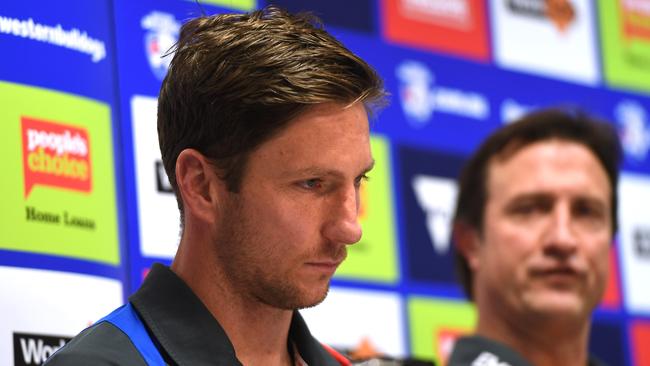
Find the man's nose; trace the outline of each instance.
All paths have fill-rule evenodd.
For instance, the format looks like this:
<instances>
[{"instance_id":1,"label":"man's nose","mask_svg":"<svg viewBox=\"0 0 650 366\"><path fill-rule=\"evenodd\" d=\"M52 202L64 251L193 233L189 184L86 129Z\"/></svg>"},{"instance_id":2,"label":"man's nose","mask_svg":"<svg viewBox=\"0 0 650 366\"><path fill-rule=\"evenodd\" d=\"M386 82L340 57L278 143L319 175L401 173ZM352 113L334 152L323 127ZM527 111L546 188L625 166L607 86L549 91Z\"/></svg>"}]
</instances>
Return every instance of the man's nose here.
<instances>
[{"instance_id":1,"label":"man's nose","mask_svg":"<svg viewBox=\"0 0 650 366\"><path fill-rule=\"evenodd\" d=\"M557 205L552 212L552 218L549 222L549 226L547 229L547 234L545 240L545 246L554 253L565 256L570 255L575 251L578 243L578 239L575 230L574 219L571 213L571 207L568 205Z\"/></svg>"},{"instance_id":2,"label":"man's nose","mask_svg":"<svg viewBox=\"0 0 650 366\"><path fill-rule=\"evenodd\" d=\"M323 234L326 238L335 243L346 244L353 244L357 242L361 239L362 231L360 223L358 219L359 205L360 205L358 188L352 185L347 187L337 194L333 200L329 214L326 218L323 230Z\"/></svg>"}]
</instances>

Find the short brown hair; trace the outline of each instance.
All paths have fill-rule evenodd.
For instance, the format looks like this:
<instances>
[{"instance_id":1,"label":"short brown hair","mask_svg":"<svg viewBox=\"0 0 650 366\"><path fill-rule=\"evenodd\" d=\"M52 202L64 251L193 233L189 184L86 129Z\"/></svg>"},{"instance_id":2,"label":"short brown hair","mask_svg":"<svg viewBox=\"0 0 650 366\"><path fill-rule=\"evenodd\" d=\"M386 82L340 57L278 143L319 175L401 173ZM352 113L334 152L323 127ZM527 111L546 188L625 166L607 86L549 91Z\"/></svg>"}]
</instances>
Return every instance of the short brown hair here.
<instances>
[{"instance_id":1,"label":"short brown hair","mask_svg":"<svg viewBox=\"0 0 650 366\"><path fill-rule=\"evenodd\" d=\"M307 14L292 15L274 6L244 14L229 14L198 17L182 25L179 40L173 49L174 55L161 89L158 103L158 132L163 164L176 195L183 223L183 206L175 175L175 165L180 152L187 148L196 149L210 159L229 189L234 192L238 191L249 153L282 130L295 117L311 105L329 102L351 103L362 102L369 113L384 103L385 93L381 79L372 68L325 31L317 18Z\"/></svg>"},{"instance_id":2,"label":"short brown hair","mask_svg":"<svg viewBox=\"0 0 650 366\"><path fill-rule=\"evenodd\" d=\"M533 143L554 139L559 139L582 144L592 152L605 170L612 190L611 197L612 236L617 232L617 192L618 174L622 151L616 132L611 124L593 118L581 111L571 108L562 109L554 108L534 112L496 131L485 140L464 166L459 179L459 191L454 218L454 225L462 224L482 234L485 208L488 198L487 185L490 164L494 158L505 154L511 156L521 149ZM455 253L456 268L465 293L470 300L473 296L471 289L473 277L466 259L457 249Z\"/></svg>"}]
</instances>

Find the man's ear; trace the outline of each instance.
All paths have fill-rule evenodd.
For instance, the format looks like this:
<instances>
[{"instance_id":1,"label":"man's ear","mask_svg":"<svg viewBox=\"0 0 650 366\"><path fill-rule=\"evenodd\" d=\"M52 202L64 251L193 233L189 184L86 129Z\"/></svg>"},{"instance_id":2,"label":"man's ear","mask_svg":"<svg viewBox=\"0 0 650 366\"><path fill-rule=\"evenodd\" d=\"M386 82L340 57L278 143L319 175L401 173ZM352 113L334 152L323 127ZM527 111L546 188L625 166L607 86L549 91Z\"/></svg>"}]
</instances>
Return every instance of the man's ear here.
<instances>
[{"instance_id":1,"label":"man's ear","mask_svg":"<svg viewBox=\"0 0 650 366\"><path fill-rule=\"evenodd\" d=\"M217 207L219 200L219 196L223 183L216 173L214 168L205 156L196 150L192 149L184 149L179 155L176 162L176 179L179 191L183 200L185 215L190 215L208 223L214 221Z\"/></svg>"},{"instance_id":2,"label":"man's ear","mask_svg":"<svg viewBox=\"0 0 650 366\"><path fill-rule=\"evenodd\" d=\"M477 229L464 222L455 222L453 229L453 235L455 247L459 254L464 257L471 271L475 272L478 268L480 264L480 258L479 254L480 246L480 235Z\"/></svg>"}]
</instances>

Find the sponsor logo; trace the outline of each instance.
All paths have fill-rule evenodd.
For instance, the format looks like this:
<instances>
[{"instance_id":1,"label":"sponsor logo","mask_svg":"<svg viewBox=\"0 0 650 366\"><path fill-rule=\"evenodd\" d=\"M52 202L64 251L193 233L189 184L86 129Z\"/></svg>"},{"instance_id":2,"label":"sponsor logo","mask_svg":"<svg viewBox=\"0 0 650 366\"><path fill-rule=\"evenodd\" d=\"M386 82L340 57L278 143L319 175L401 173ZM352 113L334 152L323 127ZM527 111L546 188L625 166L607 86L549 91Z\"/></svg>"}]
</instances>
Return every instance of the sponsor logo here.
<instances>
[{"instance_id":1,"label":"sponsor logo","mask_svg":"<svg viewBox=\"0 0 650 366\"><path fill-rule=\"evenodd\" d=\"M648 41L650 41L650 1L646 0L619 0L618 2L620 11L623 31L624 36L626 40L631 40L637 38Z\"/></svg>"},{"instance_id":2,"label":"sponsor logo","mask_svg":"<svg viewBox=\"0 0 650 366\"><path fill-rule=\"evenodd\" d=\"M86 31L75 28L69 29L64 29L59 23L55 26L48 25L36 22L32 18L24 19L20 19L0 16L0 34L6 34L37 41L64 48L89 55L94 64L106 58L106 47L104 42L89 36Z\"/></svg>"},{"instance_id":3,"label":"sponsor logo","mask_svg":"<svg viewBox=\"0 0 650 366\"><path fill-rule=\"evenodd\" d=\"M465 30L472 27L472 19L471 8L468 0L401 0L399 3L400 12L407 18L416 20L421 22L428 23Z\"/></svg>"},{"instance_id":4,"label":"sponsor logo","mask_svg":"<svg viewBox=\"0 0 650 366\"><path fill-rule=\"evenodd\" d=\"M486 62L490 59L489 36L486 21L485 1L481 0L382 0L382 20L383 33L388 40L401 44L459 55Z\"/></svg>"},{"instance_id":5,"label":"sponsor logo","mask_svg":"<svg viewBox=\"0 0 650 366\"><path fill-rule=\"evenodd\" d=\"M457 186L454 180L446 178L442 178L422 175L415 175L412 180L412 184L418 203L424 211L426 215L426 226L436 254L445 254L449 251L451 240L451 233L452 229L451 224L457 193Z\"/></svg>"},{"instance_id":6,"label":"sponsor logo","mask_svg":"<svg viewBox=\"0 0 650 366\"><path fill-rule=\"evenodd\" d=\"M569 27L575 21L576 17L576 12L575 8L572 3L568 0L546 0L546 15L551 22L562 32L566 31Z\"/></svg>"},{"instance_id":7,"label":"sponsor logo","mask_svg":"<svg viewBox=\"0 0 650 366\"><path fill-rule=\"evenodd\" d=\"M646 157L650 148L650 127L648 127L648 114L641 104L630 100L626 100L619 103L616 108L614 113L620 126L620 137L622 146L625 153L634 160L639 161L643 161Z\"/></svg>"},{"instance_id":8,"label":"sponsor logo","mask_svg":"<svg viewBox=\"0 0 650 366\"><path fill-rule=\"evenodd\" d=\"M404 145L398 145L397 150L401 166L400 183L404 217L404 228L406 257L408 261L405 270L410 278L418 282L435 283L442 283L457 285L453 263L454 248L451 241L452 231L451 225L457 193L455 180L465 159L459 155L452 155L435 151L422 150Z\"/></svg>"},{"instance_id":9,"label":"sponsor logo","mask_svg":"<svg viewBox=\"0 0 650 366\"><path fill-rule=\"evenodd\" d=\"M650 224L645 203L650 200L650 180L647 176L622 172L619 191L620 199L619 207L621 228L620 246L619 246L621 262L623 297L625 307L629 312L650 314L650 288L646 281L650 276Z\"/></svg>"},{"instance_id":10,"label":"sponsor logo","mask_svg":"<svg viewBox=\"0 0 650 366\"><path fill-rule=\"evenodd\" d=\"M55 225L63 225L67 227L71 227L92 230L96 230L96 223L94 219L76 215L67 211L63 211L62 213L45 211L32 206L26 206L25 209L26 214L25 219L29 222L41 223Z\"/></svg>"},{"instance_id":11,"label":"sponsor logo","mask_svg":"<svg viewBox=\"0 0 650 366\"><path fill-rule=\"evenodd\" d=\"M42 365L46 359L67 343L71 338L68 337L21 333L13 333L14 365L19 366Z\"/></svg>"},{"instance_id":12,"label":"sponsor logo","mask_svg":"<svg viewBox=\"0 0 650 366\"><path fill-rule=\"evenodd\" d=\"M397 76L400 81L399 93L402 108L410 123L415 127L423 127L429 123L434 112L437 111L475 119L484 120L489 116L489 105L487 99L481 94L449 87L434 85L435 79L434 75L424 64L414 61L403 61L396 69Z\"/></svg>"},{"instance_id":13,"label":"sponsor logo","mask_svg":"<svg viewBox=\"0 0 650 366\"><path fill-rule=\"evenodd\" d=\"M633 236L634 249L638 257L643 259L650 260L650 227L638 227L634 229L632 236Z\"/></svg>"},{"instance_id":14,"label":"sponsor logo","mask_svg":"<svg viewBox=\"0 0 650 366\"><path fill-rule=\"evenodd\" d=\"M21 117L22 129L24 188L25 199L29 195L35 184L89 193L92 188L92 181L89 138L85 129L68 125L40 120L28 117Z\"/></svg>"},{"instance_id":15,"label":"sponsor logo","mask_svg":"<svg viewBox=\"0 0 650 366\"><path fill-rule=\"evenodd\" d=\"M522 104L512 99L507 99L502 102L500 107L501 119L502 123L508 124L517 120L522 117L527 113L536 108L535 106L527 105Z\"/></svg>"},{"instance_id":16,"label":"sponsor logo","mask_svg":"<svg viewBox=\"0 0 650 366\"><path fill-rule=\"evenodd\" d=\"M172 14L162 12L154 11L142 18L141 25L147 31L144 37L145 49L149 65L153 73L159 80L163 80L167 72L172 57L168 53L176 42L178 38L180 27L180 22L176 20Z\"/></svg>"},{"instance_id":17,"label":"sponsor logo","mask_svg":"<svg viewBox=\"0 0 650 366\"><path fill-rule=\"evenodd\" d=\"M156 182L157 191L161 193L173 193L173 189L167 175L165 170L162 161L158 160L155 162Z\"/></svg>"},{"instance_id":18,"label":"sponsor logo","mask_svg":"<svg viewBox=\"0 0 650 366\"><path fill-rule=\"evenodd\" d=\"M500 362L498 356L486 351L482 351L479 355L471 364L471 366L510 366L510 364L505 362Z\"/></svg>"},{"instance_id":19,"label":"sponsor logo","mask_svg":"<svg viewBox=\"0 0 650 366\"><path fill-rule=\"evenodd\" d=\"M359 359L368 360L372 358L382 357L382 352L379 351L373 341L367 336L362 336L356 345L349 351L347 353L350 358L358 360Z\"/></svg>"},{"instance_id":20,"label":"sponsor logo","mask_svg":"<svg viewBox=\"0 0 650 366\"><path fill-rule=\"evenodd\" d=\"M650 365L650 349L648 346L650 343L650 321L644 320L635 320L631 322L630 329L630 340L632 352L633 365Z\"/></svg>"},{"instance_id":21,"label":"sponsor logo","mask_svg":"<svg viewBox=\"0 0 650 366\"><path fill-rule=\"evenodd\" d=\"M557 29L563 32L576 20L576 11L571 1L567 0L507 0L507 6L512 12L520 15L543 19L547 19L553 23Z\"/></svg>"}]
</instances>

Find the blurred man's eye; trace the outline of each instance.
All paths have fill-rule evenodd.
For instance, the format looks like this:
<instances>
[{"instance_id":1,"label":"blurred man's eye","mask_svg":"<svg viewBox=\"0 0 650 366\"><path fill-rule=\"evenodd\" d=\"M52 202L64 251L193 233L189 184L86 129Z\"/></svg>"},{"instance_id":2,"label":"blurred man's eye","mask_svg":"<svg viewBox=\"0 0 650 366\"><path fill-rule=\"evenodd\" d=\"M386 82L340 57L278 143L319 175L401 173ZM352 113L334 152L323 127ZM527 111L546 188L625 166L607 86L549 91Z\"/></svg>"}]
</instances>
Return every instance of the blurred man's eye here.
<instances>
[{"instance_id":1,"label":"blurred man's eye","mask_svg":"<svg viewBox=\"0 0 650 366\"><path fill-rule=\"evenodd\" d=\"M604 207L595 203L584 201L578 201L573 207L573 212L575 216L579 218L599 219L603 219L607 216Z\"/></svg>"},{"instance_id":2,"label":"blurred man's eye","mask_svg":"<svg viewBox=\"0 0 650 366\"><path fill-rule=\"evenodd\" d=\"M547 212L551 209L552 203L546 200L533 199L527 200L518 201L509 206L507 211L511 214L521 216L526 216L534 214Z\"/></svg>"},{"instance_id":3,"label":"blurred man's eye","mask_svg":"<svg viewBox=\"0 0 650 366\"><path fill-rule=\"evenodd\" d=\"M510 209L510 212L516 214L527 215L533 213L536 209L537 207L533 204L519 204L521 205L516 205Z\"/></svg>"}]
</instances>

